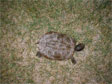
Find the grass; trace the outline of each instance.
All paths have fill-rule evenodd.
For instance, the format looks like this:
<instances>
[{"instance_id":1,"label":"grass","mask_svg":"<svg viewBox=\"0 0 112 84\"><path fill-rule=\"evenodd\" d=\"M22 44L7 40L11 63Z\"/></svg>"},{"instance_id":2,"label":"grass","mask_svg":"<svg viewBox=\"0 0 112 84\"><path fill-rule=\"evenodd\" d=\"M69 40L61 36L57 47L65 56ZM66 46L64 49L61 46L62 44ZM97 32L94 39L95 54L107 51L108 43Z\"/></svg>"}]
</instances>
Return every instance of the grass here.
<instances>
[{"instance_id":1,"label":"grass","mask_svg":"<svg viewBox=\"0 0 112 84\"><path fill-rule=\"evenodd\" d=\"M112 84L111 80L112 78L111 73L112 75L112 59L111 55L112 47L112 28L111 21L112 17L111 10L111 5L112 1L110 0L90 0L92 1L84 0L44 0L26 1L20 0L22 1L14 0L16 1L10 0L1 0L0 3L0 15L1 13L0 22L0 83L3 84L18 84L22 83L23 84L27 83L36 84ZM43 58L38 58L35 56L37 51L38 50L36 45L35 44L38 40L44 33L48 32L50 31L54 31L64 33L74 38L79 42L83 42L86 46L84 50L85 51L77 52L74 55L74 56L78 64L74 65L73 65L70 60L64 61L60 61L50 60Z\"/></svg>"}]
</instances>

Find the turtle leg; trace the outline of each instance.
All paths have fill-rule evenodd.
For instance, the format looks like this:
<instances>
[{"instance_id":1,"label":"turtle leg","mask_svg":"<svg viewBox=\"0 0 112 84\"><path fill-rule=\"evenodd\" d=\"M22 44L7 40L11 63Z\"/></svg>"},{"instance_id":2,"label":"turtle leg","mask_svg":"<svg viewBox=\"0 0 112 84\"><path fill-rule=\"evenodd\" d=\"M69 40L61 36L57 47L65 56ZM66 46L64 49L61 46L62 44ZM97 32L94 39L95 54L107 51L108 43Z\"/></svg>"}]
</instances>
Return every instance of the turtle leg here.
<instances>
[{"instance_id":1,"label":"turtle leg","mask_svg":"<svg viewBox=\"0 0 112 84\"><path fill-rule=\"evenodd\" d=\"M36 53L36 57L37 56L40 58L41 57L41 53L39 51Z\"/></svg>"},{"instance_id":2,"label":"turtle leg","mask_svg":"<svg viewBox=\"0 0 112 84\"><path fill-rule=\"evenodd\" d=\"M76 64L76 61L74 57L72 55L71 60L73 64Z\"/></svg>"},{"instance_id":3,"label":"turtle leg","mask_svg":"<svg viewBox=\"0 0 112 84\"><path fill-rule=\"evenodd\" d=\"M36 44L39 44L39 42L36 42Z\"/></svg>"}]
</instances>

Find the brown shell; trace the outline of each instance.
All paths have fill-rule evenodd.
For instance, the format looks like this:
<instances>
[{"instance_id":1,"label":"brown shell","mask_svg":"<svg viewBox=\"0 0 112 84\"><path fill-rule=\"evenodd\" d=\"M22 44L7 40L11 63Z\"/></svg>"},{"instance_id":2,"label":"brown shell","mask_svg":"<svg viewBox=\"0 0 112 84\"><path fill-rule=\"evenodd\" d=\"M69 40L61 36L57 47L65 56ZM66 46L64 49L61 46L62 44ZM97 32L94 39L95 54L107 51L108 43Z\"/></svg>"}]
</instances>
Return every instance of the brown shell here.
<instances>
[{"instance_id":1,"label":"brown shell","mask_svg":"<svg viewBox=\"0 0 112 84\"><path fill-rule=\"evenodd\" d=\"M47 58L57 60L62 60L71 58L71 56L73 56L74 51L75 43L73 39L64 34L62 34L55 32L49 32L47 33L41 37L39 41L38 48L40 53Z\"/></svg>"}]
</instances>

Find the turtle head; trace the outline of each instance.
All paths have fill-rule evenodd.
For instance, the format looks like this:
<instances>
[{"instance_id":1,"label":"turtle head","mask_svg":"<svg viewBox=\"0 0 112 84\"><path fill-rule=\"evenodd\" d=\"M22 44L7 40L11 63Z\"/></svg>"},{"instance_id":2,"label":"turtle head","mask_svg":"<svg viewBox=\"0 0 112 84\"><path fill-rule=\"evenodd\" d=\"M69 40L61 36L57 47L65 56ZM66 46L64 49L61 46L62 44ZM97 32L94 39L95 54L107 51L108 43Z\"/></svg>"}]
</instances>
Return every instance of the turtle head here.
<instances>
[{"instance_id":1,"label":"turtle head","mask_svg":"<svg viewBox=\"0 0 112 84\"><path fill-rule=\"evenodd\" d=\"M80 44L76 45L74 50L76 51L80 51L84 49L85 47L86 46L82 43L78 43Z\"/></svg>"}]
</instances>

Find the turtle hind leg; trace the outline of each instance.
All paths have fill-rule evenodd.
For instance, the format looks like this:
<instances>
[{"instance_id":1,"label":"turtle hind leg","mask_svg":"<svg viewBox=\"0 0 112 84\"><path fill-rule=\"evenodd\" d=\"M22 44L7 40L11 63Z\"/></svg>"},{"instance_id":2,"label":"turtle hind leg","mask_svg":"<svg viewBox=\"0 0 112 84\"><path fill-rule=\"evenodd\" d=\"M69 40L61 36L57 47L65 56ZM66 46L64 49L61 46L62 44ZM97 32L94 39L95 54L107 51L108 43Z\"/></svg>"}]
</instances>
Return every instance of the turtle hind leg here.
<instances>
[{"instance_id":1,"label":"turtle hind leg","mask_svg":"<svg viewBox=\"0 0 112 84\"><path fill-rule=\"evenodd\" d=\"M76 64L76 61L74 57L72 55L71 60L73 64Z\"/></svg>"},{"instance_id":2,"label":"turtle hind leg","mask_svg":"<svg viewBox=\"0 0 112 84\"><path fill-rule=\"evenodd\" d=\"M36 53L36 57L37 56L40 58L41 57L41 53L39 51Z\"/></svg>"},{"instance_id":3,"label":"turtle hind leg","mask_svg":"<svg viewBox=\"0 0 112 84\"><path fill-rule=\"evenodd\" d=\"M37 44L39 44L39 42L34 43Z\"/></svg>"}]
</instances>

